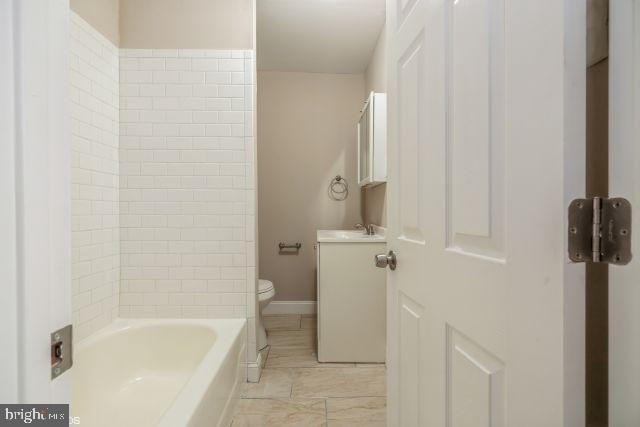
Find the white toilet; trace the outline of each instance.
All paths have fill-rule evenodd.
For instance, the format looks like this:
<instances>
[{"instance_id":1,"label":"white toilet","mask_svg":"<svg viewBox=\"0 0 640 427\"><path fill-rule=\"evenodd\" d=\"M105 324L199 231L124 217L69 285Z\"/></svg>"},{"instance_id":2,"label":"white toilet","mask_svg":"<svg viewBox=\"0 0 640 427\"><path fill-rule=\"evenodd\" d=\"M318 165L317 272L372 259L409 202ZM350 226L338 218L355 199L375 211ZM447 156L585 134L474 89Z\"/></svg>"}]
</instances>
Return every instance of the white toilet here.
<instances>
[{"instance_id":1,"label":"white toilet","mask_svg":"<svg viewBox=\"0 0 640 427\"><path fill-rule=\"evenodd\" d=\"M258 351L267 346L267 337L265 328L263 324L262 313L263 309L272 301L275 295L275 289L273 284L270 280L258 279L258 289L259 311L260 309L259 318L257 345Z\"/></svg>"}]
</instances>

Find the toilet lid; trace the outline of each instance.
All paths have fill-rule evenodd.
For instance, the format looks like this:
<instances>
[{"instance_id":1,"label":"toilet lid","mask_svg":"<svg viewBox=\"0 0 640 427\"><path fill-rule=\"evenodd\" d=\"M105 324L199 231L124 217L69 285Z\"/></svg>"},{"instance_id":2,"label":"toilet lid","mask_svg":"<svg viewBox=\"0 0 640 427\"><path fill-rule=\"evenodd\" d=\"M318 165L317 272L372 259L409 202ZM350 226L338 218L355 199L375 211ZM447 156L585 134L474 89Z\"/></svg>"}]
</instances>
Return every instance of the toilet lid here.
<instances>
[{"instance_id":1,"label":"toilet lid","mask_svg":"<svg viewBox=\"0 0 640 427\"><path fill-rule=\"evenodd\" d=\"M258 284L258 293L263 293L268 292L274 289L273 283L269 280L259 279Z\"/></svg>"}]
</instances>

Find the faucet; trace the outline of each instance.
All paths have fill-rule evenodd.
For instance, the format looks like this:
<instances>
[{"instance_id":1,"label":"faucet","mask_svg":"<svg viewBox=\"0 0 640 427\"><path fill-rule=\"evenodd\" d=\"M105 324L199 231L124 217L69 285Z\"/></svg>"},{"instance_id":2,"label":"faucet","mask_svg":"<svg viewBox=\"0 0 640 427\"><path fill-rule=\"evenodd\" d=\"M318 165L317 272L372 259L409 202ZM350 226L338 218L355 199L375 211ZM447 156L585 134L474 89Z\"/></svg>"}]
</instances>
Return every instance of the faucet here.
<instances>
[{"instance_id":1,"label":"faucet","mask_svg":"<svg viewBox=\"0 0 640 427\"><path fill-rule=\"evenodd\" d=\"M363 225L365 224L359 223L354 224L354 228L361 230L363 230L363 233L367 235L374 235L375 233L374 227L373 224Z\"/></svg>"}]
</instances>

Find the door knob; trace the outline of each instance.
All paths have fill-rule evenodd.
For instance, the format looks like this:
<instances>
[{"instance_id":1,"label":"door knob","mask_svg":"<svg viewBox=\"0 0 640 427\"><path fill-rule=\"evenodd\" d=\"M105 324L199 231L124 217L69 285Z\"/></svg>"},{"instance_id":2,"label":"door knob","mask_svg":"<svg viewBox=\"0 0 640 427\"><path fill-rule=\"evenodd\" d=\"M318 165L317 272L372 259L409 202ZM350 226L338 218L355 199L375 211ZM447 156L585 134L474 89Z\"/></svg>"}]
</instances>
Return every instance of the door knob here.
<instances>
[{"instance_id":1,"label":"door knob","mask_svg":"<svg viewBox=\"0 0 640 427\"><path fill-rule=\"evenodd\" d=\"M376 267L381 268L386 268L388 265L391 270L395 270L397 265L397 261L396 256L394 252L390 250L387 254L379 254L375 255L375 263Z\"/></svg>"}]
</instances>

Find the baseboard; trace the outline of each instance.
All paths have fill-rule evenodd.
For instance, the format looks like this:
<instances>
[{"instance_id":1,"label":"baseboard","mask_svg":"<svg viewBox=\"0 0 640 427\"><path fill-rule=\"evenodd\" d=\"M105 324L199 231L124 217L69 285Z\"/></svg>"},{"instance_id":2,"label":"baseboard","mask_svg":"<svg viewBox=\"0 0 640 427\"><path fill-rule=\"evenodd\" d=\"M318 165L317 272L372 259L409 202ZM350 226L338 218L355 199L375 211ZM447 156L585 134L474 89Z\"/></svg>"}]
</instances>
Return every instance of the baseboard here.
<instances>
[{"instance_id":1,"label":"baseboard","mask_svg":"<svg viewBox=\"0 0 640 427\"><path fill-rule=\"evenodd\" d=\"M315 301L273 301L263 310L262 314L266 315L285 314L315 314L317 309L317 305Z\"/></svg>"},{"instance_id":2,"label":"baseboard","mask_svg":"<svg viewBox=\"0 0 640 427\"><path fill-rule=\"evenodd\" d=\"M247 382L254 383L258 383L260 379L263 367L262 353L258 351L257 359L255 363L248 363L247 368Z\"/></svg>"}]
</instances>

